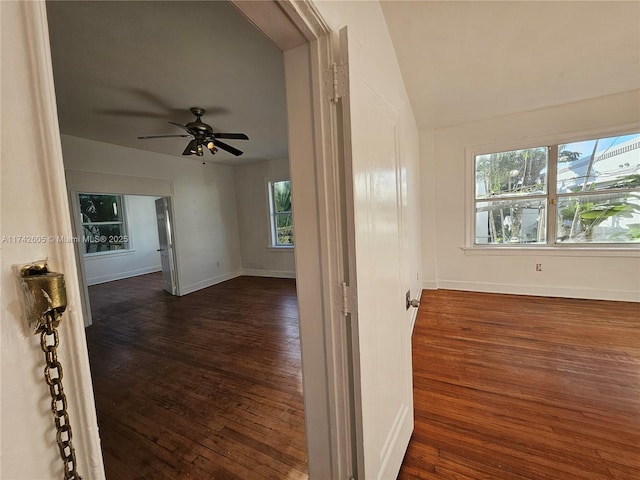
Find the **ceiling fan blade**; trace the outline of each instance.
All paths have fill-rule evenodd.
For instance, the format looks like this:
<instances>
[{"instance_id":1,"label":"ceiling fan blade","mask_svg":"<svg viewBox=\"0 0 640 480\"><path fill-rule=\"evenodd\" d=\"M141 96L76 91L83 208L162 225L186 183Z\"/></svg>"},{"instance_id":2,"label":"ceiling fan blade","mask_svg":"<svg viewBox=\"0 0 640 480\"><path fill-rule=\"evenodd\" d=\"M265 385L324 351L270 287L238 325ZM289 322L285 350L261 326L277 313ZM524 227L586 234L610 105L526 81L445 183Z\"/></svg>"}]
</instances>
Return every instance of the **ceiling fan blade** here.
<instances>
[{"instance_id":1,"label":"ceiling fan blade","mask_svg":"<svg viewBox=\"0 0 640 480\"><path fill-rule=\"evenodd\" d=\"M243 154L243 152L235 148L216 139L214 142L216 147L218 147L236 156L239 156Z\"/></svg>"},{"instance_id":2,"label":"ceiling fan blade","mask_svg":"<svg viewBox=\"0 0 640 480\"><path fill-rule=\"evenodd\" d=\"M168 123L179 127L190 133L191 133L188 128L184 125L180 124L176 122L169 121Z\"/></svg>"},{"instance_id":3,"label":"ceiling fan blade","mask_svg":"<svg viewBox=\"0 0 640 480\"><path fill-rule=\"evenodd\" d=\"M142 136L138 136L137 139L143 139L162 138L181 137L186 138L191 136L192 135L183 134L180 134L176 135L156 135Z\"/></svg>"},{"instance_id":4,"label":"ceiling fan blade","mask_svg":"<svg viewBox=\"0 0 640 480\"><path fill-rule=\"evenodd\" d=\"M214 138L232 139L245 140L249 140L249 138L246 134L242 133L213 133Z\"/></svg>"}]
</instances>

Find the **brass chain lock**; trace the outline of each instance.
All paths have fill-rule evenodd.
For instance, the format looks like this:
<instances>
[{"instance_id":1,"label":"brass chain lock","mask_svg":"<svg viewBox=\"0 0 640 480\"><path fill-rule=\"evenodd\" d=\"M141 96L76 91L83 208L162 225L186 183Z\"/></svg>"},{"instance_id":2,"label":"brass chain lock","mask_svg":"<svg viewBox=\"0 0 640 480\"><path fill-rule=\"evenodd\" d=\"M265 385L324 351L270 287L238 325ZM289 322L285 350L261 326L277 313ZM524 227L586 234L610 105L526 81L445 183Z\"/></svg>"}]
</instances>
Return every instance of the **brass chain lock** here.
<instances>
[{"instance_id":1,"label":"brass chain lock","mask_svg":"<svg viewBox=\"0 0 640 480\"><path fill-rule=\"evenodd\" d=\"M22 266L20 278L29 324L40 337L41 348L45 355L44 376L51 395L51 407L56 428L56 439L59 450L60 456L64 464L64 480L83 480L76 470L77 466L75 451L72 442L72 432L67 407L67 401L62 384L63 372L62 366L57 357L57 349L59 345L59 335L57 329L62 312L66 309L67 301L63 274L48 271L45 261Z\"/></svg>"}]
</instances>

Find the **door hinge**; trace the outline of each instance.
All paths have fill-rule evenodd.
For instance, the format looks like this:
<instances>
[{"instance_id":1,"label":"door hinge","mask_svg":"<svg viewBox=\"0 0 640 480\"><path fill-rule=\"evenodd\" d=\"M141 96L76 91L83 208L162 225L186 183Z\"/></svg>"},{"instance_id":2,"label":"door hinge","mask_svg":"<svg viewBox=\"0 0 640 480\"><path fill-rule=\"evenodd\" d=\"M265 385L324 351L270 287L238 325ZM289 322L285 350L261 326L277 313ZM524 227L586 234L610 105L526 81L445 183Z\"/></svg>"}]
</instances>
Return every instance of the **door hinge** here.
<instances>
[{"instance_id":1,"label":"door hinge","mask_svg":"<svg viewBox=\"0 0 640 480\"><path fill-rule=\"evenodd\" d=\"M328 70L325 71L323 75L323 89L325 97L329 99L332 103L336 104L340 98L344 97L347 93L348 71L348 65L344 64L340 65L333 63Z\"/></svg>"},{"instance_id":2,"label":"door hinge","mask_svg":"<svg viewBox=\"0 0 640 480\"><path fill-rule=\"evenodd\" d=\"M350 314L355 313L356 309L356 299L354 290L345 282L341 282L341 297L342 301L341 310L342 313L345 317Z\"/></svg>"}]
</instances>

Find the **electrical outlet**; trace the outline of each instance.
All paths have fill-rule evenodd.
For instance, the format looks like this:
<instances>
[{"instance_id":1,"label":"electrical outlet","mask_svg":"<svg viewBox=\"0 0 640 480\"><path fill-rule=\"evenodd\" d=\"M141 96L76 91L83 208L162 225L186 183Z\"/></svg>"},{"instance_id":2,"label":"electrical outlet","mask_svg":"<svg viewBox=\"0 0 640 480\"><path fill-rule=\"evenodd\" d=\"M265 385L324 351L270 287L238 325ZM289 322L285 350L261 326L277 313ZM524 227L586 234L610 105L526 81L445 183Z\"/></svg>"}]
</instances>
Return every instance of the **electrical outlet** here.
<instances>
[{"instance_id":1,"label":"electrical outlet","mask_svg":"<svg viewBox=\"0 0 640 480\"><path fill-rule=\"evenodd\" d=\"M542 272L542 265L541 263L537 263L536 266L536 271L540 272L541 270Z\"/></svg>"}]
</instances>

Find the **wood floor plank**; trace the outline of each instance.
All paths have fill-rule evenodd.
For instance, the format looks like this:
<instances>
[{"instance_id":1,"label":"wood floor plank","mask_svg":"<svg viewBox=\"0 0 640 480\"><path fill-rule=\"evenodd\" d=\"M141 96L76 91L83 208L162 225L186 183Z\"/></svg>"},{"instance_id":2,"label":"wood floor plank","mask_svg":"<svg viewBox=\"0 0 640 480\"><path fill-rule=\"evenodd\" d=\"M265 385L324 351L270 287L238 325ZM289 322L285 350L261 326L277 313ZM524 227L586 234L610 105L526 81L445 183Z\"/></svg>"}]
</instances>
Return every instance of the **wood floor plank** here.
<instances>
[{"instance_id":1,"label":"wood floor plank","mask_svg":"<svg viewBox=\"0 0 640 480\"><path fill-rule=\"evenodd\" d=\"M440 290L424 292L413 336L415 429L398 478L526 480L637 480L640 475L640 304L491 294Z\"/></svg>"},{"instance_id":2,"label":"wood floor plank","mask_svg":"<svg viewBox=\"0 0 640 480\"><path fill-rule=\"evenodd\" d=\"M183 297L173 297L163 291L159 273L89 287L94 324L86 330L106 473L109 480L218 479L222 480L285 479L305 480L307 473L296 292L294 280L241 277Z\"/></svg>"}]
</instances>

